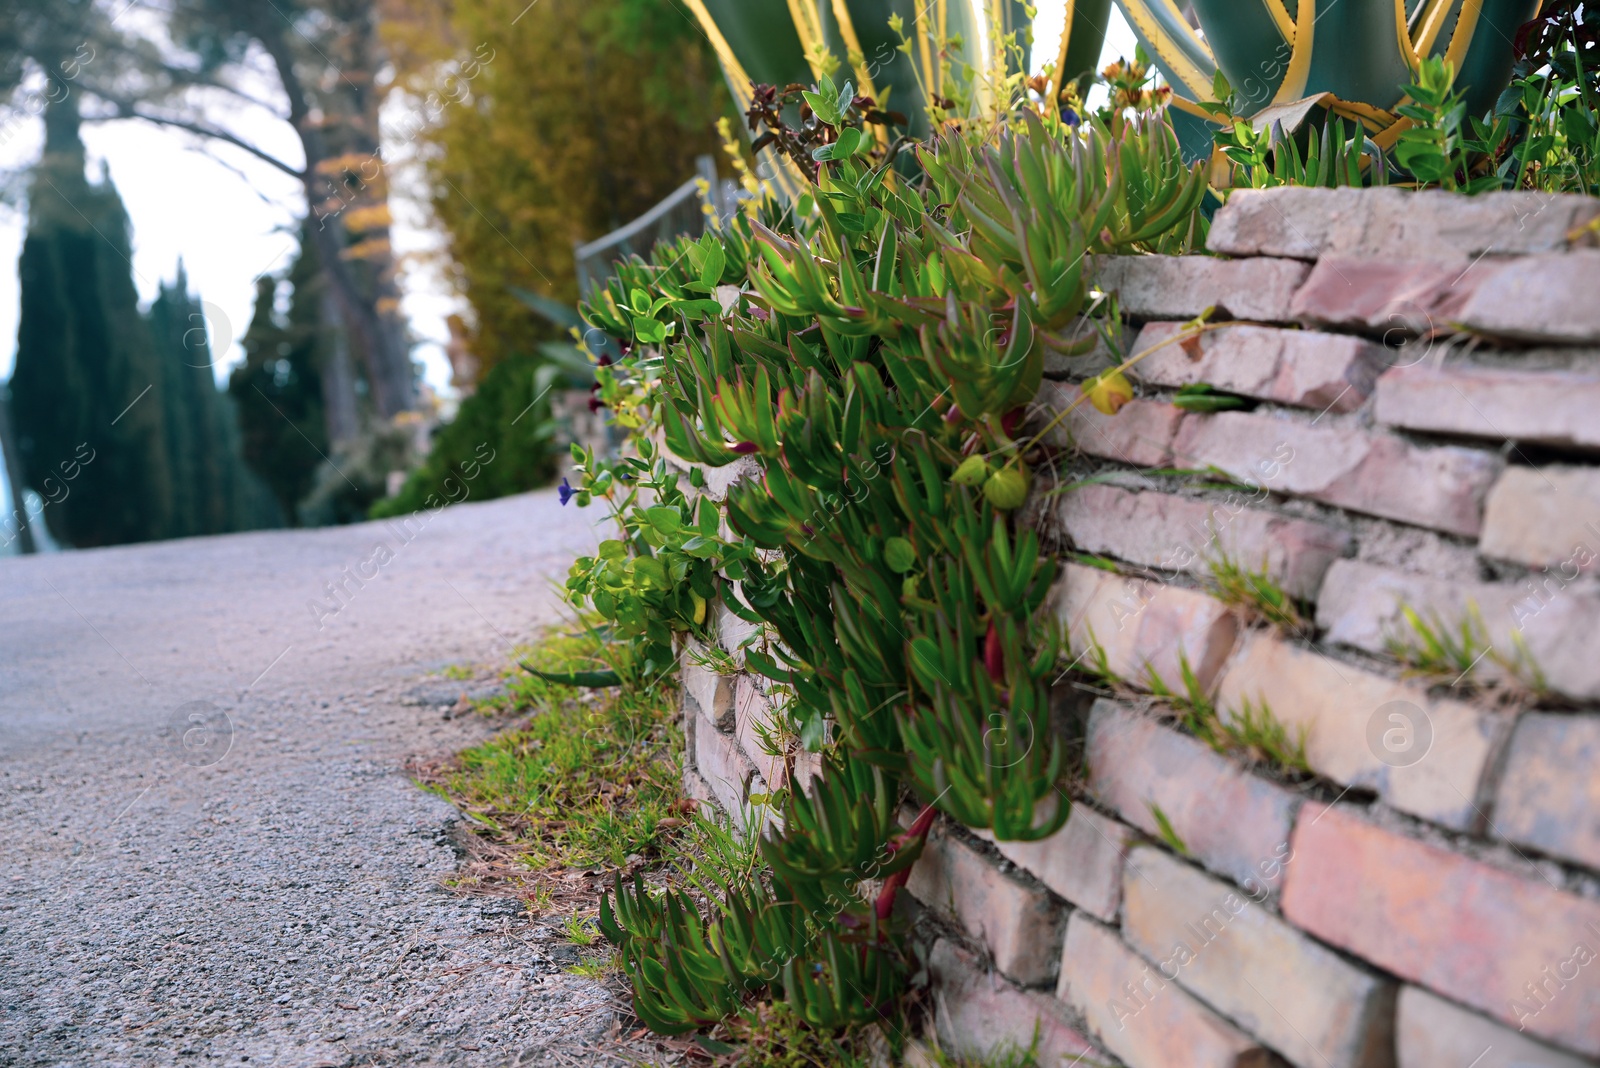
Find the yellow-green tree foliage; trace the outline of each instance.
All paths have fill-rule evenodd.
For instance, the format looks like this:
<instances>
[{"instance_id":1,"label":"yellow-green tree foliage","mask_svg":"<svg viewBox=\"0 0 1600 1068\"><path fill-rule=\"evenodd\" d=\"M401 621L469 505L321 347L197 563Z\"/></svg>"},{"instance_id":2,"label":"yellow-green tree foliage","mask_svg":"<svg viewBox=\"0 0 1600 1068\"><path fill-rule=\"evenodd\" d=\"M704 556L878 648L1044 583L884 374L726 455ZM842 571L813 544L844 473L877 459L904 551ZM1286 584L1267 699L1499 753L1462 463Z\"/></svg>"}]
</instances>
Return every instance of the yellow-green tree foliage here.
<instances>
[{"instance_id":1,"label":"yellow-green tree foliage","mask_svg":"<svg viewBox=\"0 0 1600 1068\"><path fill-rule=\"evenodd\" d=\"M576 303L573 244L594 239L635 218L692 175L697 154L718 152L714 121L727 107L727 95L709 45L678 0L463 0L455 0L445 22L435 0L392 0L384 4L390 42L405 78L435 121L419 134L437 217L449 236L449 270L477 314L471 345L480 376L511 354L529 355L555 332L512 295L511 286Z\"/></svg>"}]
</instances>

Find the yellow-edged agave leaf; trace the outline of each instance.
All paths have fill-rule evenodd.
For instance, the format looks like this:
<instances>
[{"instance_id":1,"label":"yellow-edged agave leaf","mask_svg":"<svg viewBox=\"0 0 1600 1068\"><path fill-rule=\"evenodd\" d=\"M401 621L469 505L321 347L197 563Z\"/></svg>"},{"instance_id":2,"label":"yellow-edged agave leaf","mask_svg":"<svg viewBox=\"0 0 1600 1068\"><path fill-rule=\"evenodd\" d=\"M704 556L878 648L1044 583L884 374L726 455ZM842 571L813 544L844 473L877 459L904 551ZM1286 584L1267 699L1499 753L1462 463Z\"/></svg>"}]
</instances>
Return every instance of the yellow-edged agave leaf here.
<instances>
[{"instance_id":1,"label":"yellow-edged agave leaf","mask_svg":"<svg viewBox=\"0 0 1600 1068\"><path fill-rule=\"evenodd\" d=\"M1257 128L1279 121L1290 131L1319 107L1359 122L1380 144L1391 143L1398 130L1392 109L1405 102L1405 91L1421 58L1443 54L1457 67L1470 114L1486 112L1510 77L1515 30L1537 14L1541 0L1192 0L1199 33L1181 17L1173 0L1117 0L1120 9L1175 91L1174 106L1180 113L1197 114L1196 103L1214 101L1212 77L1220 69L1248 116L1255 117L1270 108L1278 111ZM1190 156L1209 151L1182 116L1173 117Z\"/></svg>"}]
</instances>

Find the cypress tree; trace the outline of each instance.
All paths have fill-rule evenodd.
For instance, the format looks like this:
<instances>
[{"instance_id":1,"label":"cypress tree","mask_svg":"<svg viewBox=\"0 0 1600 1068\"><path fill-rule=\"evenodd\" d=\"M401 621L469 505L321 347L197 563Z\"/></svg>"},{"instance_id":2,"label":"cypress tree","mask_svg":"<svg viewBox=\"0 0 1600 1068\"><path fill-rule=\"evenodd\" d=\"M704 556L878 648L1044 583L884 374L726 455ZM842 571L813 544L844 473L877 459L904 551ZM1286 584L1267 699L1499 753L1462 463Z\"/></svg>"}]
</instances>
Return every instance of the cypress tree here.
<instances>
[{"instance_id":1,"label":"cypress tree","mask_svg":"<svg viewBox=\"0 0 1600 1068\"><path fill-rule=\"evenodd\" d=\"M46 109L46 148L31 185L29 229L19 263L22 298L15 369L11 382L12 410L25 481L48 503L43 516L51 533L62 542L82 547L148 540L163 536L173 526L174 496L165 431L163 371L138 303L131 275L131 243L127 213L108 176L95 185L87 181L75 93Z\"/></svg>"}]
</instances>

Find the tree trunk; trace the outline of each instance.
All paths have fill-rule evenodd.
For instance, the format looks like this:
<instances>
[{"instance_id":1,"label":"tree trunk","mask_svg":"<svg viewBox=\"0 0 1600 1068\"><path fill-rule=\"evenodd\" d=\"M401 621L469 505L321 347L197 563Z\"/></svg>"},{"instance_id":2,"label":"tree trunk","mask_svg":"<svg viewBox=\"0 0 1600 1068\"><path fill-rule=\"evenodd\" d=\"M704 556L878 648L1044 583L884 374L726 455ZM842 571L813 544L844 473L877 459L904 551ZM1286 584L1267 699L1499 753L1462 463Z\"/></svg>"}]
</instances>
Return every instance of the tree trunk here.
<instances>
[{"instance_id":1,"label":"tree trunk","mask_svg":"<svg viewBox=\"0 0 1600 1068\"><path fill-rule=\"evenodd\" d=\"M333 449L354 437L359 427L355 402L354 378L347 341L344 332L336 328L338 312L328 288L323 285L320 302L323 322L328 325L326 359L321 368L323 406L328 442Z\"/></svg>"},{"instance_id":2,"label":"tree trunk","mask_svg":"<svg viewBox=\"0 0 1600 1068\"><path fill-rule=\"evenodd\" d=\"M25 480L21 467L21 462L11 428L9 413L9 390L0 386L0 458L3 462L16 524L20 553L31 554L36 551L25 500Z\"/></svg>"}]
</instances>

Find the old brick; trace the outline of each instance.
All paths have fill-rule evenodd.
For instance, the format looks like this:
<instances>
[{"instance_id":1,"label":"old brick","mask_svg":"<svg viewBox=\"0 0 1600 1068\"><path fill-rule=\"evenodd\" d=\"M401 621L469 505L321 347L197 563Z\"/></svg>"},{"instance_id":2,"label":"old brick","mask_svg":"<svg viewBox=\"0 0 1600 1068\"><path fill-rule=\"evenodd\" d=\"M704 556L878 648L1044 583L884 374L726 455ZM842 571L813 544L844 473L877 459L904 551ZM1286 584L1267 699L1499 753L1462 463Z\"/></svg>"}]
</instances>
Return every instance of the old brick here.
<instances>
[{"instance_id":1,"label":"old brick","mask_svg":"<svg viewBox=\"0 0 1600 1068\"><path fill-rule=\"evenodd\" d=\"M1293 734L1302 730L1308 764L1317 772L1344 784L1372 788L1393 807L1456 829L1473 829L1483 818L1476 801L1488 759L1508 723L1506 716L1461 701L1431 698L1423 685L1397 681L1302 649L1262 632L1249 636L1223 676L1216 701L1223 715L1234 719L1248 702L1265 708Z\"/></svg>"},{"instance_id":2,"label":"old brick","mask_svg":"<svg viewBox=\"0 0 1600 1068\"><path fill-rule=\"evenodd\" d=\"M734 681L732 677L714 671L702 662L708 659L705 648L693 639L689 639L680 664L680 682L685 693L693 699L699 711L720 730L731 731L735 727L734 706Z\"/></svg>"},{"instance_id":3,"label":"old brick","mask_svg":"<svg viewBox=\"0 0 1600 1068\"><path fill-rule=\"evenodd\" d=\"M812 781L822 775L822 754L803 750L795 753L794 758L794 784L809 795Z\"/></svg>"},{"instance_id":4,"label":"old brick","mask_svg":"<svg viewBox=\"0 0 1600 1068\"><path fill-rule=\"evenodd\" d=\"M1261 568L1295 598L1313 598L1330 563L1350 550L1351 537L1329 526L1244 506L1251 493L1235 492L1218 501L1154 492L1135 492L1104 484L1089 484L1064 495L1057 511L1063 530L1081 551L1110 555L1142 566L1204 574L1218 554L1252 568Z\"/></svg>"},{"instance_id":5,"label":"old brick","mask_svg":"<svg viewBox=\"0 0 1600 1068\"><path fill-rule=\"evenodd\" d=\"M1294 319L1307 324L1368 332L1388 339L1410 335L1430 335L1455 319L1470 293L1470 286L1463 281L1463 268L1458 264L1409 259L1367 259L1345 256L1329 256L1319 260L1293 298L1291 313Z\"/></svg>"},{"instance_id":6,"label":"old brick","mask_svg":"<svg viewBox=\"0 0 1600 1068\"><path fill-rule=\"evenodd\" d=\"M1459 322L1469 330L1522 341L1569 343L1600 343L1600 300L1596 299L1600 267L1600 250L1579 250L1567 253L1535 255L1512 260L1478 279L1459 311Z\"/></svg>"},{"instance_id":7,"label":"old brick","mask_svg":"<svg viewBox=\"0 0 1600 1068\"><path fill-rule=\"evenodd\" d=\"M1419 987L1405 986L1400 993L1396 1040L1399 1068L1435 1068L1439 1066L1469 1066L1473 1068L1583 1068L1594 1063L1545 1045L1454 1004Z\"/></svg>"},{"instance_id":8,"label":"old brick","mask_svg":"<svg viewBox=\"0 0 1600 1068\"><path fill-rule=\"evenodd\" d=\"M1494 831L1505 839L1600 869L1600 778L1594 771L1600 764L1600 716L1532 713L1521 716L1513 733L1496 802ZM1586 636L1592 648L1595 630L1590 628Z\"/></svg>"},{"instance_id":9,"label":"old brick","mask_svg":"<svg viewBox=\"0 0 1600 1068\"><path fill-rule=\"evenodd\" d=\"M1551 466L1539 468L1508 467L1488 494L1480 551L1486 556L1544 568L1560 568L1571 560L1574 566L1589 570L1600 553L1600 468Z\"/></svg>"},{"instance_id":10,"label":"old brick","mask_svg":"<svg viewBox=\"0 0 1600 1068\"><path fill-rule=\"evenodd\" d=\"M765 793L766 785L755 766L744 753L734 737L719 730L705 716L695 718L695 737L696 769L708 784L717 801L741 825L750 822L753 813L748 799L751 793Z\"/></svg>"},{"instance_id":11,"label":"old brick","mask_svg":"<svg viewBox=\"0 0 1600 1068\"><path fill-rule=\"evenodd\" d=\"M978 1059L1001 1056L1027 1046L1037 1034L1037 1063L1052 1065L1067 1063L1065 1058L1094 1057L1095 1047L1068 1022L1062 1002L1048 994L1022 990L983 968L975 956L946 939L938 939L929 954L928 965L938 1038L944 1052L960 1057Z\"/></svg>"},{"instance_id":12,"label":"old brick","mask_svg":"<svg viewBox=\"0 0 1600 1068\"><path fill-rule=\"evenodd\" d=\"M1547 370L1529 371L1498 368L1459 366L1438 368L1420 365L1394 368L1381 375L1376 388L1375 415L1379 422L1419 431L1564 446L1600 447L1600 420L1594 416L1600 409L1600 374Z\"/></svg>"},{"instance_id":13,"label":"old brick","mask_svg":"<svg viewBox=\"0 0 1600 1068\"><path fill-rule=\"evenodd\" d=\"M1522 877L1370 824L1349 811L1308 803L1300 814L1293 841L1295 859L1288 872L1282 907L1286 919L1317 937L1372 962L1401 977L1519 1027L1526 1033L1591 1056L1600 1054L1600 962L1591 957L1600 940L1600 903L1560 891L1534 876ZM1591 962L1582 968L1572 961L1578 944L1587 945Z\"/></svg>"},{"instance_id":14,"label":"old brick","mask_svg":"<svg viewBox=\"0 0 1600 1068\"><path fill-rule=\"evenodd\" d=\"M1092 709L1086 744L1089 786L1093 796L1154 837L1161 833L1153 811L1159 808L1190 853L1199 862L1259 895L1278 889L1296 805L1295 796L1271 782L1248 773L1201 742L1109 700L1099 700Z\"/></svg>"},{"instance_id":15,"label":"old brick","mask_svg":"<svg viewBox=\"0 0 1600 1068\"><path fill-rule=\"evenodd\" d=\"M1206 242L1210 251L1237 256L1281 256L1312 260L1329 254L1391 258L1403 257L1464 263L1490 252L1499 255L1557 251L1568 247L1568 234L1600 212L1592 198L1568 194L1506 192L1468 198L1442 191L1416 192L1394 189L1284 187L1270 190L1236 190L1216 216Z\"/></svg>"},{"instance_id":16,"label":"old brick","mask_svg":"<svg viewBox=\"0 0 1600 1068\"><path fill-rule=\"evenodd\" d=\"M1215 466L1235 477L1277 492L1304 497L1366 513L1457 534L1476 535L1481 523L1483 500L1504 462L1490 452L1447 446L1428 448L1415 446L1394 435L1370 432L1353 426L1317 426L1261 414L1231 412L1208 416L1191 416L1181 425L1174 446L1174 462L1185 467Z\"/></svg>"},{"instance_id":17,"label":"old brick","mask_svg":"<svg viewBox=\"0 0 1600 1068\"><path fill-rule=\"evenodd\" d=\"M1163 979L1154 967L1126 946L1115 933L1077 911L1070 917L1057 995L1081 1012L1098 1041L1132 1068L1264 1068L1281 1063L1271 1053L1179 987Z\"/></svg>"},{"instance_id":18,"label":"old brick","mask_svg":"<svg viewBox=\"0 0 1600 1068\"><path fill-rule=\"evenodd\" d=\"M1096 282L1103 290L1117 292L1122 313L1137 320L1193 318L1213 306L1220 316L1263 321L1288 321L1291 297L1307 276L1307 265L1288 259L1223 260L1211 256L1111 256L1097 262Z\"/></svg>"},{"instance_id":19,"label":"old brick","mask_svg":"<svg viewBox=\"0 0 1600 1068\"><path fill-rule=\"evenodd\" d=\"M1045 437L1046 442L1059 446L1072 446L1089 455L1143 467L1169 466L1172 459L1172 443L1184 416L1184 412L1169 404L1140 399L1130 401L1114 415L1104 415L1085 402L1071 407L1080 397L1079 387L1066 383L1044 382L1036 399L1041 426L1056 419L1057 414L1070 408L1069 412Z\"/></svg>"},{"instance_id":20,"label":"old brick","mask_svg":"<svg viewBox=\"0 0 1600 1068\"><path fill-rule=\"evenodd\" d=\"M1130 842L1135 836L1132 829L1081 804L1074 804L1066 825L1050 837L1037 842L995 841L998 851L1010 861L1027 871L1066 900L1108 922L1115 923L1121 895L1123 861ZM988 832L978 832L981 837L994 841Z\"/></svg>"},{"instance_id":21,"label":"old brick","mask_svg":"<svg viewBox=\"0 0 1600 1068\"><path fill-rule=\"evenodd\" d=\"M999 971L1025 986L1051 982L1056 976L1061 938L1061 911L1047 893L1003 872L977 849L953 835L947 827L937 825L929 836L923 853L912 869L906 889L921 902L949 917L986 948Z\"/></svg>"},{"instance_id":22,"label":"old brick","mask_svg":"<svg viewBox=\"0 0 1600 1068\"><path fill-rule=\"evenodd\" d=\"M746 621L733 614L726 606L719 603L717 607L717 639L720 646L741 665L743 661L743 644L761 630L760 626Z\"/></svg>"},{"instance_id":23,"label":"old brick","mask_svg":"<svg viewBox=\"0 0 1600 1068\"><path fill-rule=\"evenodd\" d=\"M1150 846L1134 852L1125 881L1123 936L1144 958L1157 962L1161 977L1176 982L1267 1043L1298 1068L1375 1068L1392 1064L1395 986L1341 958L1265 910L1260 903L1230 884L1212 878Z\"/></svg>"},{"instance_id":24,"label":"old brick","mask_svg":"<svg viewBox=\"0 0 1600 1068\"><path fill-rule=\"evenodd\" d=\"M1208 687L1232 647L1237 630L1237 618L1220 602L1204 594L1145 579L1132 579L1094 567L1066 563L1051 594L1057 617L1066 627L1072 649L1091 663L1097 658L1096 643L1104 651L1107 667L1119 677L1147 686L1153 674L1170 686L1181 687L1181 659L1185 659L1202 686Z\"/></svg>"},{"instance_id":25,"label":"old brick","mask_svg":"<svg viewBox=\"0 0 1600 1068\"><path fill-rule=\"evenodd\" d=\"M743 751L756 767L766 782L773 785L782 785L787 777L785 758L767 752L763 734L771 735L775 727L771 703L761 690L757 678L745 672L735 678L734 701L735 735Z\"/></svg>"},{"instance_id":26,"label":"old brick","mask_svg":"<svg viewBox=\"0 0 1600 1068\"><path fill-rule=\"evenodd\" d=\"M1586 587L1571 588L1559 572L1516 584L1437 578L1385 568L1353 560L1340 560L1329 570L1317 611L1317 624L1326 630L1325 640L1381 653L1416 647L1422 639L1402 612L1408 606L1428 625L1458 636L1463 625L1471 626L1487 644L1488 653L1471 669L1475 678L1505 677L1507 664L1524 684L1539 680L1550 690L1578 699L1600 698L1600 660L1594 656L1593 634L1600 632L1600 596ZM1568 577L1577 577L1576 565Z\"/></svg>"},{"instance_id":27,"label":"old brick","mask_svg":"<svg viewBox=\"0 0 1600 1068\"><path fill-rule=\"evenodd\" d=\"M1178 343L1170 342L1186 325L1178 322L1153 322L1144 326L1135 343L1133 356L1149 351L1130 372L1149 383L1175 388L1204 382L1224 391L1298 407L1345 412L1357 409L1371 392L1378 375L1390 361L1383 347L1353 336L1245 325L1223 326Z\"/></svg>"}]
</instances>

